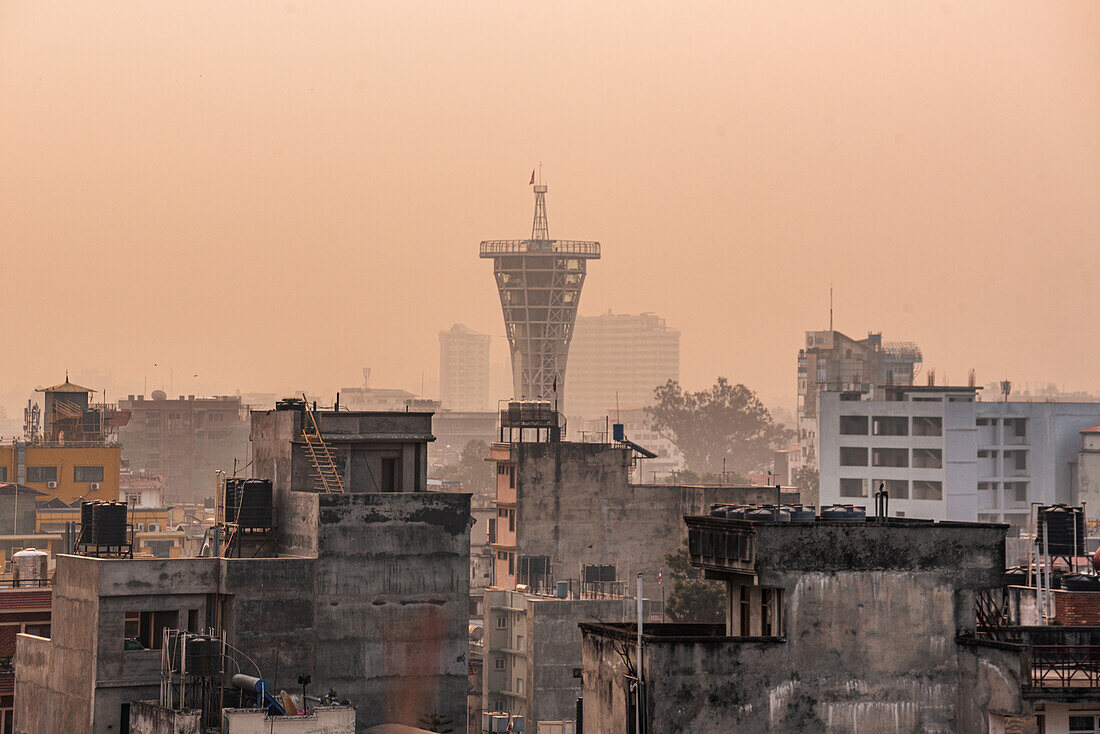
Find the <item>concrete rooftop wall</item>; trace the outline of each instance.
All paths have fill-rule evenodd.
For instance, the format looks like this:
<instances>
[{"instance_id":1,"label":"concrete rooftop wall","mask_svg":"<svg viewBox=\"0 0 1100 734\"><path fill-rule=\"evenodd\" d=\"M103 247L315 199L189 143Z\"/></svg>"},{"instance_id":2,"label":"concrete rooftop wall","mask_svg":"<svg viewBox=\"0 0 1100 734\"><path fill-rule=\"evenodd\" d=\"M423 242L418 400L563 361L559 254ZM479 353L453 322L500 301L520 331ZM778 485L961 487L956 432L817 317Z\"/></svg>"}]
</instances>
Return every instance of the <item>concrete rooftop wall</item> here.
<instances>
[{"instance_id":1,"label":"concrete rooftop wall","mask_svg":"<svg viewBox=\"0 0 1100 734\"><path fill-rule=\"evenodd\" d=\"M319 495L318 544L315 620L317 680L322 680L358 705L357 731L387 722L417 725L421 716L437 712L452 718L456 732L465 732L467 678L469 579L469 494L415 493Z\"/></svg>"}]
</instances>

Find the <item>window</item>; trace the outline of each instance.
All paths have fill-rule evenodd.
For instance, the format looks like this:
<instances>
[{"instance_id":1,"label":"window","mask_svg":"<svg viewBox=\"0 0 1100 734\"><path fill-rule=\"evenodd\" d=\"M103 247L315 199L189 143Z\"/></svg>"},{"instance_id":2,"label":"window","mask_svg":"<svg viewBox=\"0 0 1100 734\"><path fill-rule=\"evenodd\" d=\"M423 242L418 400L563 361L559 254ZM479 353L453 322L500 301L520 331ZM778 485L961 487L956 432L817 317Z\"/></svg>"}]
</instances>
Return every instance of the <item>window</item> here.
<instances>
[{"instance_id":1,"label":"window","mask_svg":"<svg viewBox=\"0 0 1100 734\"><path fill-rule=\"evenodd\" d=\"M509 488L514 489L516 485L515 476L515 465L508 466L509 482Z\"/></svg>"},{"instance_id":2,"label":"window","mask_svg":"<svg viewBox=\"0 0 1100 734\"><path fill-rule=\"evenodd\" d=\"M48 623L41 623L37 624L26 624L24 630L26 634L49 638L51 634L51 625Z\"/></svg>"},{"instance_id":3,"label":"window","mask_svg":"<svg viewBox=\"0 0 1100 734\"><path fill-rule=\"evenodd\" d=\"M199 633L202 631L199 625L199 609L190 609L188 612L188 623L187 628L189 632L195 633Z\"/></svg>"},{"instance_id":4,"label":"window","mask_svg":"<svg viewBox=\"0 0 1100 734\"><path fill-rule=\"evenodd\" d=\"M761 588L761 635L766 636L777 636L781 634L780 619L780 607L779 600L782 592L777 589Z\"/></svg>"},{"instance_id":5,"label":"window","mask_svg":"<svg viewBox=\"0 0 1100 734\"><path fill-rule=\"evenodd\" d=\"M104 477L104 466L74 466L74 482L102 482Z\"/></svg>"},{"instance_id":6,"label":"window","mask_svg":"<svg viewBox=\"0 0 1100 734\"><path fill-rule=\"evenodd\" d=\"M125 629L124 650L150 650L161 649L164 629L172 629L177 627L179 614L174 610L157 611L127 612L125 616Z\"/></svg>"},{"instance_id":7,"label":"window","mask_svg":"<svg viewBox=\"0 0 1100 734\"><path fill-rule=\"evenodd\" d=\"M57 482L57 467L26 467L26 481L29 483L36 483Z\"/></svg>"},{"instance_id":8,"label":"window","mask_svg":"<svg viewBox=\"0 0 1100 734\"><path fill-rule=\"evenodd\" d=\"M494 668L499 671L505 669L505 661L503 657L494 657Z\"/></svg>"},{"instance_id":9,"label":"window","mask_svg":"<svg viewBox=\"0 0 1100 734\"><path fill-rule=\"evenodd\" d=\"M868 417L855 415L849 416L842 415L840 418L840 435L867 435L868 431Z\"/></svg>"},{"instance_id":10,"label":"window","mask_svg":"<svg viewBox=\"0 0 1100 734\"><path fill-rule=\"evenodd\" d=\"M515 529L515 509L508 509L509 527L509 531L514 533Z\"/></svg>"},{"instance_id":11,"label":"window","mask_svg":"<svg viewBox=\"0 0 1100 734\"><path fill-rule=\"evenodd\" d=\"M503 464L498 464L497 467L497 471L498 475L502 475L506 474L507 470L506 466Z\"/></svg>"},{"instance_id":12,"label":"window","mask_svg":"<svg viewBox=\"0 0 1100 734\"><path fill-rule=\"evenodd\" d=\"M876 467L908 467L908 449L884 448L875 448L872 452L872 465Z\"/></svg>"},{"instance_id":13,"label":"window","mask_svg":"<svg viewBox=\"0 0 1100 734\"><path fill-rule=\"evenodd\" d=\"M8 482L7 471L7 467L0 467L0 482Z\"/></svg>"},{"instance_id":14,"label":"window","mask_svg":"<svg viewBox=\"0 0 1100 734\"><path fill-rule=\"evenodd\" d=\"M131 506L136 506L140 505L141 496L140 493L130 492L125 494L126 498L126 503Z\"/></svg>"},{"instance_id":15,"label":"window","mask_svg":"<svg viewBox=\"0 0 1100 734\"><path fill-rule=\"evenodd\" d=\"M908 435L908 418L903 416L898 417L890 416L875 416L872 421L873 431L873 435L880 436L903 436Z\"/></svg>"},{"instance_id":16,"label":"window","mask_svg":"<svg viewBox=\"0 0 1100 734\"><path fill-rule=\"evenodd\" d=\"M942 468L942 451L939 449L918 449L913 449L912 464L913 468L924 468L937 469Z\"/></svg>"},{"instance_id":17,"label":"window","mask_svg":"<svg viewBox=\"0 0 1100 734\"><path fill-rule=\"evenodd\" d=\"M1097 716L1092 714L1087 715L1072 715L1068 717L1068 729L1071 734L1096 734L1100 728L1100 723L1097 722Z\"/></svg>"},{"instance_id":18,"label":"window","mask_svg":"<svg viewBox=\"0 0 1100 734\"><path fill-rule=\"evenodd\" d=\"M915 500L942 500L942 483L939 481L914 480L912 484L912 498Z\"/></svg>"},{"instance_id":19,"label":"window","mask_svg":"<svg viewBox=\"0 0 1100 734\"><path fill-rule=\"evenodd\" d=\"M497 520L494 518L490 518L488 521L488 543L495 543L497 539L496 533L497 527Z\"/></svg>"},{"instance_id":20,"label":"window","mask_svg":"<svg viewBox=\"0 0 1100 734\"><path fill-rule=\"evenodd\" d=\"M508 553L508 574L513 575L515 571L514 566L515 566L514 557L514 553Z\"/></svg>"},{"instance_id":21,"label":"window","mask_svg":"<svg viewBox=\"0 0 1100 734\"><path fill-rule=\"evenodd\" d=\"M839 495L842 497L867 497L867 479L848 479L842 478L840 480Z\"/></svg>"},{"instance_id":22,"label":"window","mask_svg":"<svg viewBox=\"0 0 1100 734\"><path fill-rule=\"evenodd\" d=\"M740 634L743 636L750 636L751 605L749 586L743 585L740 588Z\"/></svg>"},{"instance_id":23,"label":"window","mask_svg":"<svg viewBox=\"0 0 1100 734\"><path fill-rule=\"evenodd\" d=\"M382 458L382 485L381 490L384 492L396 492L401 491L401 476L400 463L398 458Z\"/></svg>"},{"instance_id":24,"label":"window","mask_svg":"<svg viewBox=\"0 0 1100 734\"><path fill-rule=\"evenodd\" d=\"M917 436L942 436L942 419L938 417L915 416L912 420L912 435Z\"/></svg>"},{"instance_id":25,"label":"window","mask_svg":"<svg viewBox=\"0 0 1100 734\"><path fill-rule=\"evenodd\" d=\"M1015 455L1014 457L1014 466L1017 471L1025 471L1027 468L1027 451L1018 451L1011 452Z\"/></svg>"},{"instance_id":26,"label":"window","mask_svg":"<svg viewBox=\"0 0 1100 734\"><path fill-rule=\"evenodd\" d=\"M877 491L884 488L888 495L889 499L898 499L903 500L909 498L909 484L908 480L889 479L874 479L871 486Z\"/></svg>"},{"instance_id":27,"label":"window","mask_svg":"<svg viewBox=\"0 0 1100 734\"><path fill-rule=\"evenodd\" d=\"M840 466L867 466L867 447L840 447Z\"/></svg>"},{"instance_id":28,"label":"window","mask_svg":"<svg viewBox=\"0 0 1100 734\"><path fill-rule=\"evenodd\" d=\"M522 694L524 690L524 678L515 678L515 689L516 693Z\"/></svg>"},{"instance_id":29,"label":"window","mask_svg":"<svg viewBox=\"0 0 1100 734\"><path fill-rule=\"evenodd\" d=\"M525 641L523 635L516 635L516 650L524 650L524 645Z\"/></svg>"},{"instance_id":30,"label":"window","mask_svg":"<svg viewBox=\"0 0 1100 734\"><path fill-rule=\"evenodd\" d=\"M497 629L507 629L507 617L504 615L497 615Z\"/></svg>"},{"instance_id":31,"label":"window","mask_svg":"<svg viewBox=\"0 0 1100 734\"><path fill-rule=\"evenodd\" d=\"M1005 482L1004 485L1006 496L1010 495L1015 502L1027 502L1028 482Z\"/></svg>"}]
</instances>

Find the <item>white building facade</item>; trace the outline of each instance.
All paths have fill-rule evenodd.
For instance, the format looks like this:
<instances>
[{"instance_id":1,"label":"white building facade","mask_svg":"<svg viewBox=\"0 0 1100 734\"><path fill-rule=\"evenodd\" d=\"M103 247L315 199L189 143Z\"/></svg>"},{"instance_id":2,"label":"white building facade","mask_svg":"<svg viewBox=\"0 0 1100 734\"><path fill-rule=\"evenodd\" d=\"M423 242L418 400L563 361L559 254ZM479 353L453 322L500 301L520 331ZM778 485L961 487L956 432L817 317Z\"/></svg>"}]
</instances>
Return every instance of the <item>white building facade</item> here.
<instances>
[{"instance_id":1,"label":"white building facade","mask_svg":"<svg viewBox=\"0 0 1100 734\"><path fill-rule=\"evenodd\" d=\"M883 389L869 393L821 392L819 398L818 454L820 462L820 504L857 504L874 513L874 492L884 485L889 495L889 515L942 520L1001 522L1027 527L1031 501L1045 504L1078 502L1076 469L1082 430L1100 422L1100 403L982 402L975 387L913 387Z\"/></svg>"}]
</instances>

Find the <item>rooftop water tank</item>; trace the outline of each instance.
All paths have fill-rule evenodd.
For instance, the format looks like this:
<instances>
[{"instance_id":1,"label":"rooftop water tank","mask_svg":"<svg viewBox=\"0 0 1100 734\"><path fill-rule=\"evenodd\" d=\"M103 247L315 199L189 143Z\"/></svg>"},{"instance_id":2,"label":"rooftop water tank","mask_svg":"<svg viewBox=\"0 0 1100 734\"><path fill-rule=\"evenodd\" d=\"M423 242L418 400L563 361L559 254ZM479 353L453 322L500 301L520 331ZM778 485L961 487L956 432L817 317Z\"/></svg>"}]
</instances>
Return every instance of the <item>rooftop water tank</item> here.
<instances>
[{"instance_id":1,"label":"rooftop water tank","mask_svg":"<svg viewBox=\"0 0 1100 734\"><path fill-rule=\"evenodd\" d=\"M248 479L241 485L240 510L237 516L237 522L241 528L256 529L268 529L273 527L273 507L272 484L271 480L257 479Z\"/></svg>"},{"instance_id":2,"label":"rooftop water tank","mask_svg":"<svg viewBox=\"0 0 1100 734\"><path fill-rule=\"evenodd\" d=\"M807 521L812 522L816 520L816 512L814 506L810 505L799 505L788 505L783 507L790 515L791 521L802 522Z\"/></svg>"},{"instance_id":3,"label":"rooftop water tank","mask_svg":"<svg viewBox=\"0 0 1100 734\"><path fill-rule=\"evenodd\" d=\"M48 570L48 553L29 547L12 555L13 570L13 585L38 585L47 578Z\"/></svg>"},{"instance_id":4,"label":"rooftop water tank","mask_svg":"<svg viewBox=\"0 0 1100 734\"><path fill-rule=\"evenodd\" d=\"M1085 533L1084 515L1080 506L1059 505L1041 506L1038 510L1038 528L1036 540L1040 549L1046 551L1052 556L1084 555ZM1046 545L1044 548L1044 535L1046 535Z\"/></svg>"},{"instance_id":5,"label":"rooftop water tank","mask_svg":"<svg viewBox=\"0 0 1100 734\"><path fill-rule=\"evenodd\" d=\"M861 506L845 505L830 505L821 508L819 518L822 520L838 522L862 522L866 520L866 508Z\"/></svg>"},{"instance_id":6,"label":"rooftop water tank","mask_svg":"<svg viewBox=\"0 0 1100 734\"><path fill-rule=\"evenodd\" d=\"M97 546L120 547L126 544L126 522L127 504L120 502L104 502L95 503L92 513L92 536L91 543Z\"/></svg>"}]
</instances>

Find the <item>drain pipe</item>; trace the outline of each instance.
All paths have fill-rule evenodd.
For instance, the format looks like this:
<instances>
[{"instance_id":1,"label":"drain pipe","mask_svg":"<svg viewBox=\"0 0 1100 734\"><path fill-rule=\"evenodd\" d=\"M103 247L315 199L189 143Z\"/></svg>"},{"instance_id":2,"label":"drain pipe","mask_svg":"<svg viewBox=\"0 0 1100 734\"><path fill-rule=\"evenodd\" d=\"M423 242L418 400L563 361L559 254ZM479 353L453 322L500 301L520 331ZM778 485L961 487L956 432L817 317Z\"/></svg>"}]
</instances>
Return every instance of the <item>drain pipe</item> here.
<instances>
[{"instance_id":1,"label":"drain pipe","mask_svg":"<svg viewBox=\"0 0 1100 734\"><path fill-rule=\"evenodd\" d=\"M637 575L637 676L636 703L636 734L642 734L643 702L643 673L642 650L643 618L643 577L640 571Z\"/></svg>"}]
</instances>

